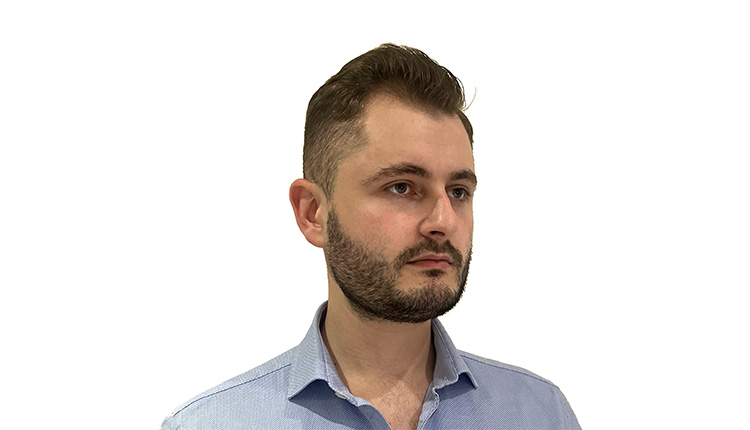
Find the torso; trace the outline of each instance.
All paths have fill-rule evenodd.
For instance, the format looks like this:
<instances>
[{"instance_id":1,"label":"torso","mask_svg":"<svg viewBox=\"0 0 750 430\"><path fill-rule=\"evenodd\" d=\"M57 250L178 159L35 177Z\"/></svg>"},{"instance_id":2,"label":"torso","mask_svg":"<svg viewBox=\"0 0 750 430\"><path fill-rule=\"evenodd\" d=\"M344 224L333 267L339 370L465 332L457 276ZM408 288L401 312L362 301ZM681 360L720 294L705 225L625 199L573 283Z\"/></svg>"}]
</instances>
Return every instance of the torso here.
<instances>
[{"instance_id":1,"label":"torso","mask_svg":"<svg viewBox=\"0 0 750 430\"><path fill-rule=\"evenodd\" d=\"M416 389L416 390L405 387L401 381L389 387L383 385L376 390L365 390L354 394L370 402L384 417L392 429L397 430L413 430L417 428L422 410L425 394L427 387Z\"/></svg>"}]
</instances>

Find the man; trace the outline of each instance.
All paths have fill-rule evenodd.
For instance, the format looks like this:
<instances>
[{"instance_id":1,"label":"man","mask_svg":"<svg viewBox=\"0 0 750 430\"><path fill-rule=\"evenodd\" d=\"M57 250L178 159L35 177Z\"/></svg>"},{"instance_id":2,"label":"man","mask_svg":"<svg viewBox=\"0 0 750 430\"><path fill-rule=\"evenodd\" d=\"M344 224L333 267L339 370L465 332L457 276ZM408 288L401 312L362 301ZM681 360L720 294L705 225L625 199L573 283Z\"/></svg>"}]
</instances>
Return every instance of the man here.
<instances>
[{"instance_id":1,"label":"man","mask_svg":"<svg viewBox=\"0 0 750 430\"><path fill-rule=\"evenodd\" d=\"M165 419L162 429L341 428L447 429L470 428L576 429L580 426L559 388L528 371L458 351L436 318L454 307L464 291L470 261L473 226L472 198L477 184L473 159L473 128L463 112L464 96L460 82L447 70L416 49L385 44L349 62L313 95L307 111L303 160L304 177L291 184L290 199L300 231L311 244L324 249L328 270L329 301L321 306L301 345L258 367L194 398Z\"/></svg>"}]
</instances>

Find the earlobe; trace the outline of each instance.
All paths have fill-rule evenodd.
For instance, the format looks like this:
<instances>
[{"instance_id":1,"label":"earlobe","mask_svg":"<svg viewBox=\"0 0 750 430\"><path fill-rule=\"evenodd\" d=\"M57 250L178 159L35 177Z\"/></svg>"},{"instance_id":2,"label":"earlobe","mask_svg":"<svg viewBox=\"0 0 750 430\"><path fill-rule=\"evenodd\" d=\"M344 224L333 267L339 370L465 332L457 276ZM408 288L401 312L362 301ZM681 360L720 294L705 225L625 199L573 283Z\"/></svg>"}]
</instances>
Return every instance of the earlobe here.
<instances>
[{"instance_id":1,"label":"earlobe","mask_svg":"<svg viewBox=\"0 0 750 430\"><path fill-rule=\"evenodd\" d=\"M325 223L326 212L325 207L327 203L323 192L317 185L305 179L297 179L291 184L289 194L290 202L294 212L296 221L300 230L309 243L322 248L325 244L325 233L323 227Z\"/></svg>"}]
</instances>

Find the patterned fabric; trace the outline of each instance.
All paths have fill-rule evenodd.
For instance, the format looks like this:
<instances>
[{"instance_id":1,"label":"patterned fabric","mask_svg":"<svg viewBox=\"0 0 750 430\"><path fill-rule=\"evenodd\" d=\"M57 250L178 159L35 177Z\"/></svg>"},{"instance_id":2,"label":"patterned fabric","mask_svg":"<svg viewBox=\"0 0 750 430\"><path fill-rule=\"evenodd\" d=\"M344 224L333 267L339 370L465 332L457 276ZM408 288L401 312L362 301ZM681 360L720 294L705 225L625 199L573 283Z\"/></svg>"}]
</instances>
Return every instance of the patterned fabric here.
<instances>
[{"instance_id":1,"label":"patterned fabric","mask_svg":"<svg viewBox=\"0 0 750 430\"><path fill-rule=\"evenodd\" d=\"M162 430L319 429L388 429L389 425L379 411L365 400L352 395L340 379L320 334L320 323L325 314L326 302L319 309L309 331L300 345L257 367L193 398L165 419ZM563 394L554 384L524 369L500 363L457 350L438 320L433 320L432 325L436 362L432 384L426 393L418 429L581 429L575 416Z\"/></svg>"}]
</instances>

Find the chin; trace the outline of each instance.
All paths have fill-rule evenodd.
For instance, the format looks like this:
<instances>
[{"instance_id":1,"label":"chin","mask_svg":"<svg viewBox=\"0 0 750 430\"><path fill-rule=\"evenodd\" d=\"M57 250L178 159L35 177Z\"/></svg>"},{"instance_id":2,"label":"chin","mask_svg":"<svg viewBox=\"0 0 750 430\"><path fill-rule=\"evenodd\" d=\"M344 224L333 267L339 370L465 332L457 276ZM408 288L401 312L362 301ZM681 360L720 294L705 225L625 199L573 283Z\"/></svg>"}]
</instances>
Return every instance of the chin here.
<instances>
[{"instance_id":1,"label":"chin","mask_svg":"<svg viewBox=\"0 0 750 430\"><path fill-rule=\"evenodd\" d=\"M408 282L401 285L400 290L407 293L422 290L444 290L454 292L458 290L458 286L454 283L446 282L448 280L440 276L435 276L425 279L421 279L415 282Z\"/></svg>"}]
</instances>

